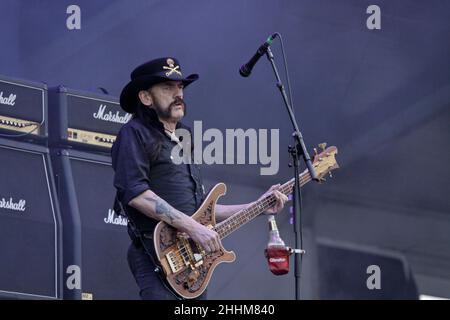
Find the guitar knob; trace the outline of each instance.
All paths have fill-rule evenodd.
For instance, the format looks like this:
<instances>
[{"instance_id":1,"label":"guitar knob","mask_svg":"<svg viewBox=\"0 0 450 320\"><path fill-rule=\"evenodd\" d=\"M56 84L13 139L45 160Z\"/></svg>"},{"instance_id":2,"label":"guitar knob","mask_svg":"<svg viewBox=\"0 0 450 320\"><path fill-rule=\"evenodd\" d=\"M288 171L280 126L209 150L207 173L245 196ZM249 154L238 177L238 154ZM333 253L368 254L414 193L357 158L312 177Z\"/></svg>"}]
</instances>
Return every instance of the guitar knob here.
<instances>
[{"instance_id":1,"label":"guitar knob","mask_svg":"<svg viewBox=\"0 0 450 320\"><path fill-rule=\"evenodd\" d=\"M333 176L332 177L332 172L330 171L329 173L329 177L332 178Z\"/></svg>"},{"instance_id":2,"label":"guitar knob","mask_svg":"<svg viewBox=\"0 0 450 320\"><path fill-rule=\"evenodd\" d=\"M325 141L324 143L320 143L318 146L323 150L321 151L324 151L327 145L327 144Z\"/></svg>"}]
</instances>

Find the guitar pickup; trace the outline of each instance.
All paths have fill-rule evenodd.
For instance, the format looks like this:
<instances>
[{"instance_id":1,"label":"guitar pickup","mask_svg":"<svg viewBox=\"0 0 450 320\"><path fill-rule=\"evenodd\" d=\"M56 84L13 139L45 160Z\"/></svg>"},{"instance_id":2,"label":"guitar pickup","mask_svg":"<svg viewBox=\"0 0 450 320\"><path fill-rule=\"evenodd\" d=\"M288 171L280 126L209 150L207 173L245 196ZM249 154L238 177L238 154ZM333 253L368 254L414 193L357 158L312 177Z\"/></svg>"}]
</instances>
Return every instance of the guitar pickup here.
<instances>
[{"instance_id":1,"label":"guitar pickup","mask_svg":"<svg viewBox=\"0 0 450 320\"><path fill-rule=\"evenodd\" d=\"M198 262L203 260L203 256L201 254L195 253L193 255L195 262Z\"/></svg>"},{"instance_id":2,"label":"guitar pickup","mask_svg":"<svg viewBox=\"0 0 450 320\"><path fill-rule=\"evenodd\" d=\"M203 265L203 257L202 255L198 253L194 253L193 255L194 261L195 262L194 265L195 268L199 267L199 266Z\"/></svg>"}]
</instances>

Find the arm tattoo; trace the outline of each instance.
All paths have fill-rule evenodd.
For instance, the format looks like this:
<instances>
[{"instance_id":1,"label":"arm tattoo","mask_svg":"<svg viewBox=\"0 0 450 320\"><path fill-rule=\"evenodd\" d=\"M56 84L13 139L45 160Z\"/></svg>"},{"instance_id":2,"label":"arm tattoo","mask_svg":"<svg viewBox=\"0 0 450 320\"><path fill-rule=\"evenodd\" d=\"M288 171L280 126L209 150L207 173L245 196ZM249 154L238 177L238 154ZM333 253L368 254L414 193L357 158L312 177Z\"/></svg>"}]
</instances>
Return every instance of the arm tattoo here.
<instances>
[{"instance_id":1,"label":"arm tattoo","mask_svg":"<svg viewBox=\"0 0 450 320\"><path fill-rule=\"evenodd\" d=\"M155 206L155 211L157 215L164 215L169 218L170 222L172 225L174 221L179 219L180 218L178 213L169 205L164 200L158 199Z\"/></svg>"},{"instance_id":2,"label":"arm tattoo","mask_svg":"<svg viewBox=\"0 0 450 320\"><path fill-rule=\"evenodd\" d=\"M146 196L145 199L146 200L155 204L155 214L159 216L162 218L166 217L169 221L168 220L169 224L173 224L175 221L180 219L179 213L177 212L165 201L163 199L150 197L151 196Z\"/></svg>"}]
</instances>

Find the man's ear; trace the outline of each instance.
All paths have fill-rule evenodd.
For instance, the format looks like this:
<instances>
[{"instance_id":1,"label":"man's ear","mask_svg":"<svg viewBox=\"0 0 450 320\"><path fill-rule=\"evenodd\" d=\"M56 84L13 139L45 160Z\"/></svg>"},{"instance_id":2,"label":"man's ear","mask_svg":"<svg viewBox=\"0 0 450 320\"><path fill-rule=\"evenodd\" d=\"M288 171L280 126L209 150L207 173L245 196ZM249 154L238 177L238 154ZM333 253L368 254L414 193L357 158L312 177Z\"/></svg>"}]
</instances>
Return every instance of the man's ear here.
<instances>
[{"instance_id":1,"label":"man's ear","mask_svg":"<svg viewBox=\"0 0 450 320\"><path fill-rule=\"evenodd\" d=\"M141 90L138 94L140 100L143 105L147 106L151 106L153 103L152 98L149 92L144 90Z\"/></svg>"}]
</instances>

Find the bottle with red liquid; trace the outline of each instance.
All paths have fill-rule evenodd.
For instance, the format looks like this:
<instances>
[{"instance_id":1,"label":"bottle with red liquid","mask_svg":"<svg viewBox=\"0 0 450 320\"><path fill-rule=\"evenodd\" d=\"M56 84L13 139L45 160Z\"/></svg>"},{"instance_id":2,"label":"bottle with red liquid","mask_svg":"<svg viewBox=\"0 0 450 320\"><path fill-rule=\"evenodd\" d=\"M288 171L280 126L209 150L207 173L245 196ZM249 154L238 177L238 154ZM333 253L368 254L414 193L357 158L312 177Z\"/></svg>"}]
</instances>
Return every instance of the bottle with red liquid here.
<instances>
[{"instance_id":1,"label":"bottle with red liquid","mask_svg":"<svg viewBox=\"0 0 450 320\"><path fill-rule=\"evenodd\" d=\"M272 214L268 219L269 225L269 241L265 250L265 255L268 260L269 267L271 272L276 275L281 275L285 274L289 272L289 257L291 253L289 248L287 248L284 242L280 237L278 228L276 222L275 218Z\"/></svg>"}]
</instances>

